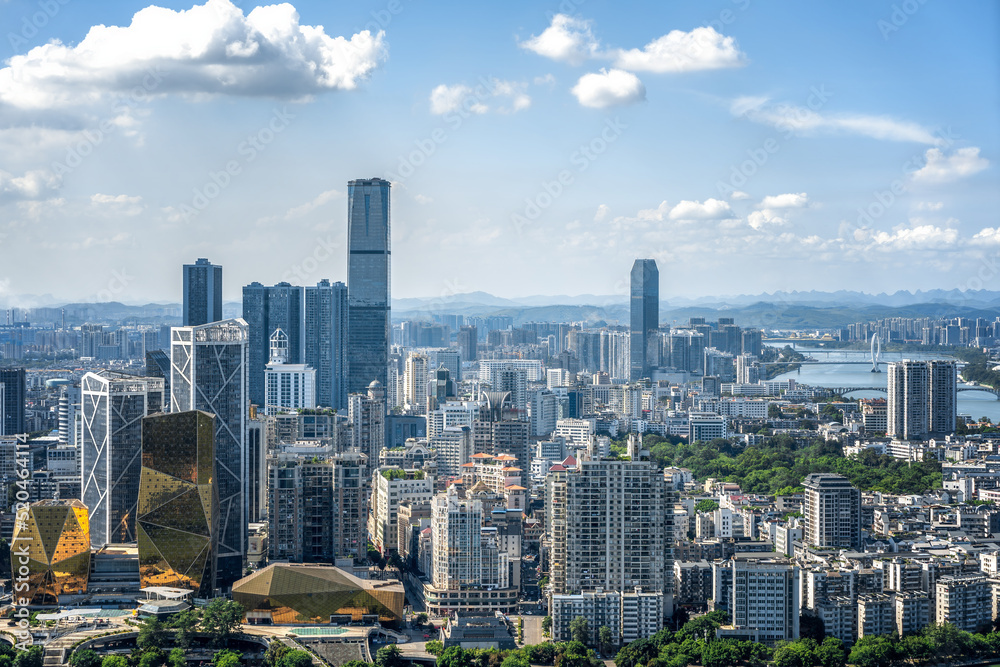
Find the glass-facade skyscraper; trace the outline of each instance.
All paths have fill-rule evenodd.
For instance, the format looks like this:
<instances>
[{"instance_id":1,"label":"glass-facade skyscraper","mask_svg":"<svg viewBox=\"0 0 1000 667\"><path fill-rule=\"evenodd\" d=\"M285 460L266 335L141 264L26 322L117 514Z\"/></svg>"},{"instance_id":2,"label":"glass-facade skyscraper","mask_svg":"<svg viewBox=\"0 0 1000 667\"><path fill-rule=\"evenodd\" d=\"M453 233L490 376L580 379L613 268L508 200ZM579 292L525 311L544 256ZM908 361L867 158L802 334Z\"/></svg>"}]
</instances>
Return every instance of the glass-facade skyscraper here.
<instances>
[{"instance_id":1,"label":"glass-facade skyscraper","mask_svg":"<svg viewBox=\"0 0 1000 667\"><path fill-rule=\"evenodd\" d=\"M216 585L224 588L242 577L248 537L247 529L249 465L247 447L249 409L246 393L247 380L248 326L242 319L232 319L195 327L176 327L171 330L171 412L201 410L215 415L214 441L219 507L218 551Z\"/></svg>"},{"instance_id":2,"label":"glass-facade skyscraper","mask_svg":"<svg viewBox=\"0 0 1000 667\"><path fill-rule=\"evenodd\" d=\"M265 399L264 371L269 359L269 339L279 327L289 338L288 363L303 364L304 343L303 316L303 288L282 282L270 287L255 282L243 287L243 320L248 324L249 346L248 368L249 386L249 398L251 403L263 407Z\"/></svg>"},{"instance_id":3,"label":"glass-facade skyscraper","mask_svg":"<svg viewBox=\"0 0 1000 667\"><path fill-rule=\"evenodd\" d=\"M659 273L654 259L636 259L632 268L630 278L630 379L634 381L651 375L651 371L659 365L659 314L658 310L659 296Z\"/></svg>"},{"instance_id":4,"label":"glass-facade skyscraper","mask_svg":"<svg viewBox=\"0 0 1000 667\"><path fill-rule=\"evenodd\" d=\"M211 264L206 258L198 258L195 264L188 264L183 266L183 326L196 326L222 320L222 266Z\"/></svg>"},{"instance_id":5,"label":"glass-facade skyscraper","mask_svg":"<svg viewBox=\"0 0 1000 667\"><path fill-rule=\"evenodd\" d=\"M390 183L382 178L351 180L348 184L348 234L349 240L348 275L348 301L349 307L347 392L352 393L364 392L374 379L384 387L387 383L388 354L391 339L390 312Z\"/></svg>"},{"instance_id":6,"label":"glass-facade skyscraper","mask_svg":"<svg viewBox=\"0 0 1000 667\"><path fill-rule=\"evenodd\" d=\"M24 369L0 369L0 435L9 436L25 433L25 425L24 421L26 389L26 377Z\"/></svg>"},{"instance_id":7,"label":"glass-facade skyscraper","mask_svg":"<svg viewBox=\"0 0 1000 667\"><path fill-rule=\"evenodd\" d=\"M315 287L305 287L305 350L304 363L316 371L316 405L341 409L347 406L346 376L347 354L348 302L347 286L340 282L331 283L324 278Z\"/></svg>"}]
</instances>

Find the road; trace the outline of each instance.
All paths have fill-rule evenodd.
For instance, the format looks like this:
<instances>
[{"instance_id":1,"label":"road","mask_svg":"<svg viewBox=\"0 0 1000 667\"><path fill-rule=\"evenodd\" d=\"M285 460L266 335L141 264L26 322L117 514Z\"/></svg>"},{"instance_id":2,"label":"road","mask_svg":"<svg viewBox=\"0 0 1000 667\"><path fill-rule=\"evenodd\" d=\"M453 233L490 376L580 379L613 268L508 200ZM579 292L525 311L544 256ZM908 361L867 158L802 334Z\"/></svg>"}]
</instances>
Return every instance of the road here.
<instances>
[{"instance_id":1,"label":"road","mask_svg":"<svg viewBox=\"0 0 1000 667\"><path fill-rule=\"evenodd\" d=\"M521 616L524 620L524 644L539 644L547 640L542 635L542 627L543 616L538 616L533 615L529 616Z\"/></svg>"}]
</instances>

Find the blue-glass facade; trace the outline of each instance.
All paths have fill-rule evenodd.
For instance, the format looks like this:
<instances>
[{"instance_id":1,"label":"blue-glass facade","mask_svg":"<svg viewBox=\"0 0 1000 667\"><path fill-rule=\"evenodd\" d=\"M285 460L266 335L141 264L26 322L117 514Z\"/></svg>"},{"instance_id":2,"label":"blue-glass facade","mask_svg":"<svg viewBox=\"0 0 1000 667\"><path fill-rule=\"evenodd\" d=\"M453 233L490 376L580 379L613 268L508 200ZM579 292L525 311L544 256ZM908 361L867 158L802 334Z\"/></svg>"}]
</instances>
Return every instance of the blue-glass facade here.
<instances>
[{"instance_id":1,"label":"blue-glass facade","mask_svg":"<svg viewBox=\"0 0 1000 667\"><path fill-rule=\"evenodd\" d=\"M199 258L194 265L183 265L183 326L196 326L222 320L222 266L211 264L206 258Z\"/></svg>"},{"instance_id":2,"label":"blue-glass facade","mask_svg":"<svg viewBox=\"0 0 1000 667\"><path fill-rule=\"evenodd\" d=\"M348 306L347 286L340 282L331 283L324 278L314 287L305 287L305 363L316 370L316 402L318 406L340 409L347 406L346 382Z\"/></svg>"},{"instance_id":3,"label":"blue-glass facade","mask_svg":"<svg viewBox=\"0 0 1000 667\"><path fill-rule=\"evenodd\" d=\"M303 288L283 282L271 287L255 282L243 287L243 317L249 328L249 356L248 369L250 402L262 407L265 401L264 380L264 371L269 359L269 338L278 327L289 337L288 364L304 364L303 297Z\"/></svg>"},{"instance_id":4,"label":"blue-glass facade","mask_svg":"<svg viewBox=\"0 0 1000 667\"><path fill-rule=\"evenodd\" d=\"M632 268L630 278L630 372L632 381L650 377L653 369L659 365L659 315L658 311L659 295L659 273L654 259L637 259Z\"/></svg>"}]
</instances>

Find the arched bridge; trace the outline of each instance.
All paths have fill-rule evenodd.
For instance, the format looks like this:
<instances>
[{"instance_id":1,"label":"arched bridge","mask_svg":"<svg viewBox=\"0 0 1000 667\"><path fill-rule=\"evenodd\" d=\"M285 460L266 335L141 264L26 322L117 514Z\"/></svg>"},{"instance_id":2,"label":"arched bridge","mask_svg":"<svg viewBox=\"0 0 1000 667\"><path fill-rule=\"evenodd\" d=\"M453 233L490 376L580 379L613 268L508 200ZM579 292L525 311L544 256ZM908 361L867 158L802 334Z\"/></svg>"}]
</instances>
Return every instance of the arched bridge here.
<instances>
[{"instance_id":1,"label":"arched bridge","mask_svg":"<svg viewBox=\"0 0 1000 667\"><path fill-rule=\"evenodd\" d=\"M862 391L871 391L887 393L887 387L844 387L840 388L826 388L842 396L855 392ZM961 386L957 388L957 392L980 392L993 393L1000 401L1000 389L996 389L983 386Z\"/></svg>"}]
</instances>

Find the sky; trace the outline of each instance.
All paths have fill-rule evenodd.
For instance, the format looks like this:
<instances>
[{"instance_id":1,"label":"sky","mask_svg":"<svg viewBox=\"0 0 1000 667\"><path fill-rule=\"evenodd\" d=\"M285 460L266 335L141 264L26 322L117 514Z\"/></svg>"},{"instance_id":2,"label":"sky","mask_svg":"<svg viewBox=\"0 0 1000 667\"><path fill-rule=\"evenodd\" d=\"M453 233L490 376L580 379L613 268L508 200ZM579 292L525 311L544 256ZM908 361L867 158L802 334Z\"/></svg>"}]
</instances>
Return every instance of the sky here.
<instances>
[{"instance_id":1,"label":"sky","mask_svg":"<svg viewBox=\"0 0 1000 667\"><path fill-rule=\"evenodd\" d=\"M0 0L0 269L0 305L33 305L44 294L61 301L179 302L182 265L203 256L224 267L224 297L238 301L243 284L346 280L346 186L348 179L381 177L392 181L392 297L442 297L479 290L506 297L546 294L624 295L633 259L652 256L659 265L662 297L843 289L871 292L934 289L1000 289L1000 155L1000 4L986 0L866 0L812 3L723 0L690 2L520 1L482 3L393 0L255 5L252 0L169 1Z\"/></svg>"}]
</instances>

